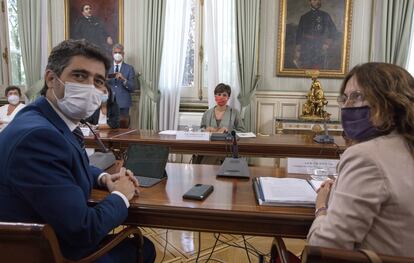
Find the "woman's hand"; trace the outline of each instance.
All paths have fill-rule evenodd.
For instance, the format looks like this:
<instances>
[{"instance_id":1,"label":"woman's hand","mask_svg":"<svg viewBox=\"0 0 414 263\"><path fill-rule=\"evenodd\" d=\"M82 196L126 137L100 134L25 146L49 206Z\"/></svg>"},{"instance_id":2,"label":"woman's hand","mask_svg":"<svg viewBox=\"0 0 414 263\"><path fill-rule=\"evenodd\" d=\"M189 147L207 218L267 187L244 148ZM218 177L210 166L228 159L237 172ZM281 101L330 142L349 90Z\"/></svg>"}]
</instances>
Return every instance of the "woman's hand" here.
<instances>
[{"instance_id":1,"label":"woman's hand","mask_svg":"<svg viewBox=\"0 0 414 263\"><path fill-rule=\"evenodd\" d=\"M328 201L331 188L334 182L333 180L329 179L322 183L320 187L317 191L317 196L315 204L315 209L318 209L322 207L326 207Z\"/></svg>"},{"instance_id":2,"label":"woman's hand","mask_svg":"<svg viewBox=\"0 0 414 263\"><path fill-rule=\"evenodd\" d=\"M225 127L224 127L217 129L217 131L215 132L222 133L227 133L228 131L229 130Z\"/></svg>"},{"instance_id":3,"label":"woman's hand","mask_svg":"<svg viewBox=\"0 0 414 263\"><path fill-rule=\"evenodd\" d=\"M210 132L217 132L217 128L211 127L207 127L205 130L205 131Z\"/></svg>"}]
</instances>

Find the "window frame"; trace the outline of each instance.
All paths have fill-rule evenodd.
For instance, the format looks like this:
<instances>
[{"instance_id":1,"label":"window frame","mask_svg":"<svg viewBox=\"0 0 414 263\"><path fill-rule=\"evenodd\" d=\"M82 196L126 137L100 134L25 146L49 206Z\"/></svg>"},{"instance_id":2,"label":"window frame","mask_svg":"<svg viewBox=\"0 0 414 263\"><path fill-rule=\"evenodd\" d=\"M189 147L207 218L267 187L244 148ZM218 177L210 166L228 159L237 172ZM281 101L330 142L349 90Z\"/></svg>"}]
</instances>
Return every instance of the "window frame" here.
<instances>
[{"instance_id":1,"label":"window frame","mask_svg":"<svg viewBox=\"0 0 414 263\"><path fill-rule=\"evenodd\" d=\"M196 4L195 25L195 31L194 70L194 86L181 86L181 97L180 104L192 103L196 103L207 104L207 87L204 87L203 84L205 76L203 71L205 54L204 53L204 0L194 0Z\"/></svg>"}]
</instances>

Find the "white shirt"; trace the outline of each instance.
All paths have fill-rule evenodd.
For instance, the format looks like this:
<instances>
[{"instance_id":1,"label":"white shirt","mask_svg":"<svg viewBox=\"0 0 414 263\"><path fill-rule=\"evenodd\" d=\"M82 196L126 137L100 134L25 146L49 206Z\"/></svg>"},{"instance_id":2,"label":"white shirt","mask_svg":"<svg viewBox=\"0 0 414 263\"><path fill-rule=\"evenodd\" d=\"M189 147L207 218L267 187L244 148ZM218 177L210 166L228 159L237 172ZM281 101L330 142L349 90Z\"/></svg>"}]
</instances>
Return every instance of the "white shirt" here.
<instances>
[{"instance_id":1,"label":"white shirt","mask_svg":"<svg viewBox=\"0 0 414 263\"><path fill-rule=\"evenodd\" d=\"M100 110L99 116L98 125L101 124L107 124L107 115L102 112L102 110Z\"/></svg>"},{"instance_id":2,"label":"white shirt","mask_svg":"<svg viewBox=\"0 0 414 263\"><path fill-rule=\"evenodd\" d=\"M71 132L73 132L79 124L80 123L75 123L73 122L69 119L56 107L46 98L46 99L54 110L64 122L68 127ZM125 195L118 191L112 191L111 194L115 194L121 197L123 200L127 208L129 208L130 204L128 200ZM97 180L98 184L100 184L100 180L102 177L103 176L109 174L105 172L104 172L99 175Z\"/></svg>"},{"instance_id":3,"label":"white shirt","mask_svg":"<svg viewBox=\"0 0 414 263\"><path fill-rule=\"evenodd\" d=\"M8 108L10 104L7 104L1 107L0 108L0 121L4 122L3 127L4 128L8 123L12 121L15 116L21 109L25 107L25 104L19 103L17 106L10 115L7 115Z\"/></svg>"},{"instance_id":4,"label":"white shirt","mask_svg":"<svg viewBox=\"0 0 414 263\"><path fill-rule=\"evenodd\" d=\"M114 71L116 74L116 65L118 65L118 72L120 72L123 61L122 61L119 63L117 64L114 60Z\"/></svg>"}]
</instances>

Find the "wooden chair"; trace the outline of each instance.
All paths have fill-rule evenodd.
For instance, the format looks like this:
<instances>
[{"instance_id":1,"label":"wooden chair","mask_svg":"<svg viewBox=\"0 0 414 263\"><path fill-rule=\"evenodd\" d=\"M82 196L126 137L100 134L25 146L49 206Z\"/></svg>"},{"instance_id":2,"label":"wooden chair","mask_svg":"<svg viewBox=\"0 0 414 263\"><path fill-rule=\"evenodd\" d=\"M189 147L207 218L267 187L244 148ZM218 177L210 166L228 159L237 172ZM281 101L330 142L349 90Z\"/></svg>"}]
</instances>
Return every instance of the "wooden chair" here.
<instances>
[{"instance_id":1,"label":"wooden chair","mask_svg":"<svg viewBox=\"0 0 414 263\"><path fill-rule=\"evenodd\" d=\"M97 251L78 261L72 261L67 259L62 256L57 238L54 231L50 225L26 223L12 223L0 222L0 261L5 263L12 262L39 263L53 262L60 263L67 263L71 262L84 263L95 261L117 245L126 238L134 234L140 254L139 262L143 262L142 252L143 238L141 231L135 227L128 227L119 232L115 237L105 244Z\"/></svg>"},{"instance_id":2,"label":"wooden chair","mask_svg":"<svg viewBox=\"0 0 414 263\"><path fill-rule=\"evenodd\" d=\"M120 128L129 128L130 124L130 116L121 116L120 119Z\"/></svg>"},{"instance_id":3,"label":"wooden chair","mask_svg":"<svg viewBox=\"0 0 414 263\"><path fill-rule=\"evenodd\" d=\"M401 257L397 256L390 256L378 254L372 251L362 250L350 250L327 248L315 246L305 246L302 256L301 263L329 263L333 262L338 263L405 263L414 263L414 258ZM271 253L271 262L275 262L278 257L281 263L291 263L289 254L281 237L275 237L272 244Z\"/></svg>"},{"instance_id":4,"label":"wooden chair","mask_svg":"<svg viewBox=\"0 0 414 263\"><path fill-rule=\"evenodd\" d=\"M374 263L378 262L387 263L414 263L414 258L401 257L397 256L390 256L378 254L372 251L356 250L352 250L336 249L313 246L306 246L302 255L302 262L313 263L338 262L336 263L354 263L358 262L365 263Z\"/></svg>"}]
</instances>

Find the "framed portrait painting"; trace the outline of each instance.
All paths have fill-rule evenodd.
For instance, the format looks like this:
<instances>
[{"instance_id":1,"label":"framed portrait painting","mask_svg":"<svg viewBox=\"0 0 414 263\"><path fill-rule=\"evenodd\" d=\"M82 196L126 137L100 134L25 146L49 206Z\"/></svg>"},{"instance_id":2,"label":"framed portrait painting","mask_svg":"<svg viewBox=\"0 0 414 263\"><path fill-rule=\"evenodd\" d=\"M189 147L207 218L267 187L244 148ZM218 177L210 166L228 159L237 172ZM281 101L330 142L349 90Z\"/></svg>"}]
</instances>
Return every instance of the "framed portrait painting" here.
<instances>
[{"instance_id":1,"label":"framed portrait painting","mask_svg":"<svg viewBox=\"0 0 414 263\"><path fill-rule=\"evenodd\" d=\"M111 54L112 45L118 43L123 43L123 0L65 0L65 39L85 39L95 44L108 54Z\"/></svg>"},{"instance_id":2,"label":"framed portrait painting","mask_svg":"<svg viewBox=\"0 0 414 263\"><path fill-rule=\"evenodd\" d=\"M352 0L280 0L279 12L280 11L277 49L276 74L280 76L287 76L300 77L305 76L307 70L319 70L319 77L324 77L339 78L344 77L348 70L352 14Z\"/></svg>"}]
</instances>

